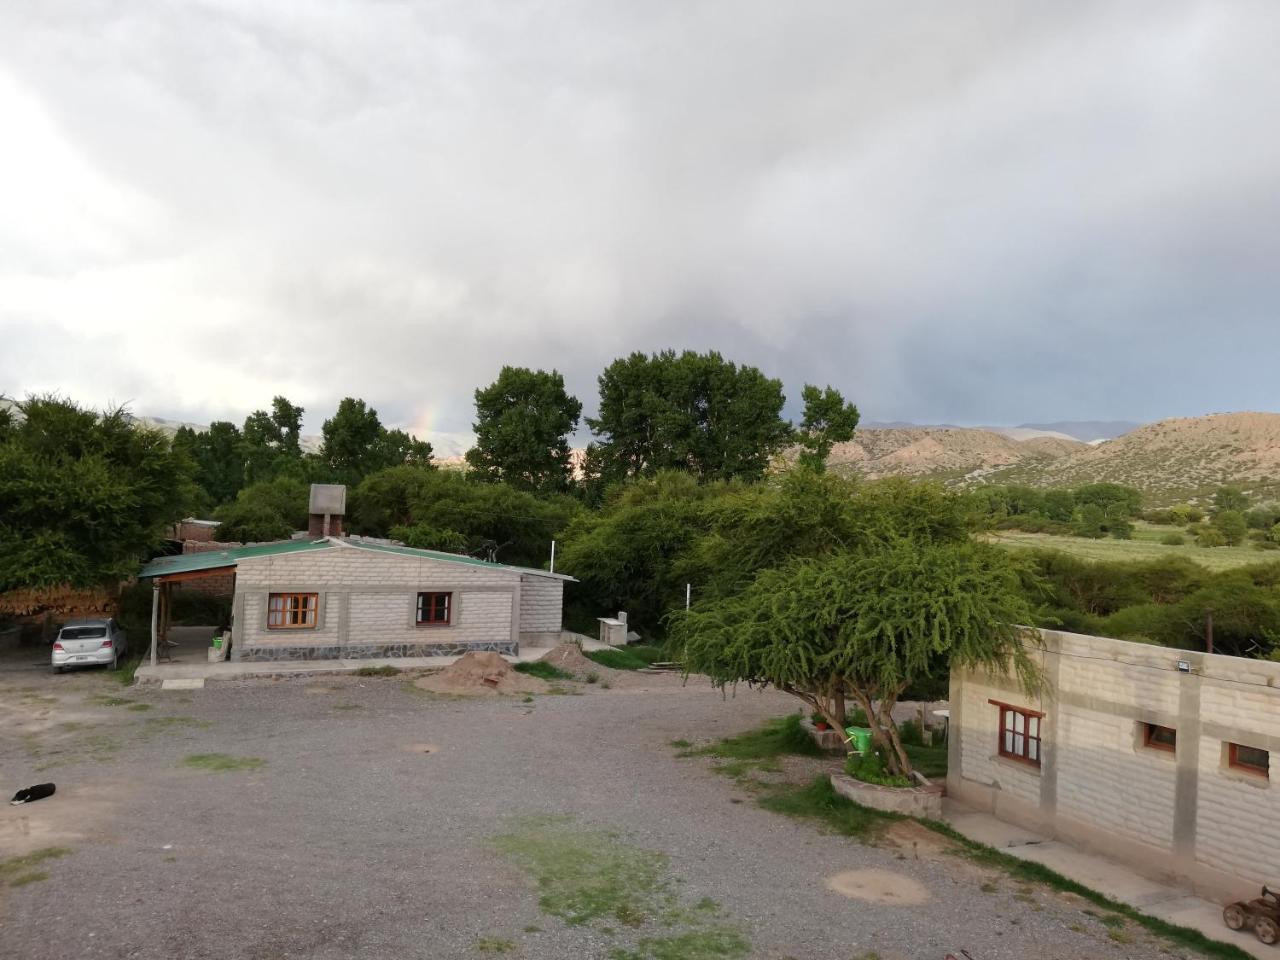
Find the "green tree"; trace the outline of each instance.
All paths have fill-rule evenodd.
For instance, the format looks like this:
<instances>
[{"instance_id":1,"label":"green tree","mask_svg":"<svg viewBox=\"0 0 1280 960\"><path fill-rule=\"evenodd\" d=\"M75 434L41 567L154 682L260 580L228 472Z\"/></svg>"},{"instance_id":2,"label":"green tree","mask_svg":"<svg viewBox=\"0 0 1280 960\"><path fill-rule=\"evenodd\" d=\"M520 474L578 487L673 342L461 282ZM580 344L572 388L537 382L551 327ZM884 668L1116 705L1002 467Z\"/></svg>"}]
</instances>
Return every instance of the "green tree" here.
<instances>
[{"instance_id":1,"label":"green tree","mask_svg":"<svg viewBox=\"0 0 1280 960\"><path fill-rule=\"evenodd\" d=\"M1249 509L1250 504L1248 496L1239 488L1232 486L1220 486L1213 496L1213 505L1215 514L1225 511L1232 511L1243 513Z\"/></svg>"},{"instance_id":2,"label":"green tree","mask_svg":"<svg viewBox=\"0 0 1280 960\"><path fill-rule=\"evenodd\" d=\"M796 437L803 450L799 458L800 463L820 471L825 469L826 463L834 444L851 440L859 421L859 413L855 405L845 402L841 393L828 385L824 390L814 385L806 384L803 389L804 414Z\"/></svg>"},{"instance_id":3,"label":"green tree","mask_svg":"<svg viewBox=\"0 0 1280 960\"><path fill-rule=\"evenodd\" d=\"M1104 514L1120 514L1130 517L1140 516L1142 509L1142 492L1136 488L1116 483L1102 482L1078 487L1074 489L1074 500L1079 505L1097 505Z\"/></svg>"},{"instance_id":4,"label":"green tree","mask_svg":"<svg viewBox=\"0 0 1280 960\"><path fill-rule=\"evenodd\" d=\"M296 528L284 519L281 514L265 502L254 500L237 500L220 507L216 512L219 523L214 532L214 539L223 543L259 543L288 539Z\"/></svg>"},{"instance_id":5,"label":"green tree","mask_svg":"<svg viewBox=\"0 0 1280 960\"><path fill-rule=\"evenodd\" d=\"M341 400L333 417L325 421L322 428L323 442L319 457L325 476L333 481L353 485L369 474L388 467L406 464L425 466L431 465L432 449L430 443L418 440L401 430L387 430L380 421L376 410L360 399L347 397Z\"/></svg>"},{"instance_id":6,"label":"green tree","mask_svg":"<svg viewBox=\"0 0 1280 960\"><path fill-rule=\"evenodd\" d=\"M1268 656L1280 641L1280 596L1275 589L1257 585L1245 570L1232 570L1217 575L1178 604L1173 618L1181 632L1169 640L1178 645L1204 649L1211 616L1214 652L1240 656Z\"/></svg>"},{"instance_id":7,"label":"green tree","mask_svg":"<svg viewBox=\"0 0 1280 960\"><path fill-rule=\"evenodd\" d=\"M564 491L569 488L572 476L568 437L577 429L582 407L580 401L567 395L561 373L504 366L495 382L475 392L476 418L476 445L466 453L466 460L477 476L488 481L503 481L519 489L538 491Z\"/></svg>"},{"instance_id":8,"label":"green tree","mask_svg":"<svg viewBox=\"0 0 1280 960\"><path fill-rule=\"evenodd\" d=\"M17 403L18 414L0 423L0 591L26 587L93 586L117 582L136 573L138 565L164 537L166 527L181 517L193 494L190 460L174 452L169 440L159 432L141 427L122 407L99 414L56 396L39 396Z\"/></svg>"},{"instance_id":9,"label":"green tree","mask_svg":"<svg viewBox=\"0 0 1280 960\"><path fill-rule=\"evenodd\" d=\"M1209 548L1219 547L1227 545L1227 539L1218 528L1209 524L1200 526L1197 532L1197 543L1200 547Z\"/></svg>"},{"instance_id":10,"label":"green tree","mask_svg":"<svg viewBox=\"0 0 1280 960\"><path fill-rule=\"evenodd\" d=\"M1076 510L1072 523L1072 533L1076 536L1097 539L1103 538L1105 534L1104 524L1106 518L1102 507L1093 502L1086 502Z\"/></svg>"},{"instance_id":11,"label":"green tree","mask_svg":"<svg viewBox=\"0 0 1280 960\"><path fill-rule=\"evenodd\" d=\"M784 402L781 381L768 378L756 368L727 362L719 353L665 352L648 356L638 352L614 361L599 377L599 416L586 419L597 439L592 451L593 470L602 485L667 469L688 470L700 480L761 478L772 457L794 436L791 426L780 417Z\"/></svg>"},{"instance_id":12,"label":"green tree","mask_svg":"<svg viewBox=\"0 0 1280 960\"><path fill-rule=\"evenodd\" d=\"M244 473L243 482L250 483L270 478L283 471L299 471L301 467L300 432L303 410L280 395L272 399L272 411L255 410L245 420L242 435Z\"/></svg>"},{"instance_id":13,"label":"green tree","mask_svg":"<svg viewBox=\"0 0 1280 960\"><path fill-rule=\"evenodd\" d=\"M245 484L244 440L241 431L230 421L214 421L205 431L196 431L184 426L179 429L173 440L173 448L186 454L194 465L194 480L207 495L210 505L218 505L231 501Z\"/></svg>"},{"instance_id":14,"label":"green tree","mask_svg":"<svg viewBox=\"0 0 1280 960\"><path fill-rule=\"evenodd\" d=\"M1109 536L1115 539L1128 540L1133 539L1134 525L1126 514L1120 509L1113 507L1112 511L1106 515L1104 525Z\"/></svg>"},{"instance_id":15,"label":"green tree","mask_svg":"<svg viewBox=\"0 0 1280 960\"><path fill-rule=\"evenodd\" d=\"M1031 622L1016 559L997 546L971 542L921 542L905 538L866 550L839 551L820 558L794 560L782 567L764 570L740 593L703 604L672 617L672 637L680 646L686 670L708 674L717 685L769 683L804 702L841 730L849 698L866 712L874 743L886 752L889 772L909 776L912 767L892 718L892 708L906 688L952 669L977 668L1003 675L1012 667L1025 688L1034 689L1039 683L1038 672L1024 645L1028 633L1014 624Z\"/></svg>"},{"instance_id":16,"label":"green tree","mask_svg":"<svg viewBox=\"0 0 1280 960\"><path fill-rule=\"evenodd\" d=\"M1224 542L1228 545L1237 545L1243 541L1248 531L1247 523L1243 514L1234 509L1224 509L1218 511L1215 515L1212 522L1213 526L1221 535Z\"/></svg>"}]
</instances>

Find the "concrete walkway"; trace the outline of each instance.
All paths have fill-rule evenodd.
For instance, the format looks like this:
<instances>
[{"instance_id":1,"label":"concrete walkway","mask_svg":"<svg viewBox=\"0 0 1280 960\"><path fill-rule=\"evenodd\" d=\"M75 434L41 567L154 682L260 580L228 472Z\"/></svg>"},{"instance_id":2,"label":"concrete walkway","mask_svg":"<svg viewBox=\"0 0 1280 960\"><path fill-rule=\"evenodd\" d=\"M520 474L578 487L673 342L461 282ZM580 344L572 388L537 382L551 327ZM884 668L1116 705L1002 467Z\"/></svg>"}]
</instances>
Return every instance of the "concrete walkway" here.
<instances>
[{"instance_id":1,"label":"concrete walkway","mask_svg":"<svg viewBox=\"0 0 1280 960\"><path fill-rule=\"evenodd\" d=\"M137 668L135 678L140 682L148 683L175 680L230 680L252 678L319 675L353 673L360 668L388 666L405 671L421 671L441 669L456 662L460 656L338 659L334 660L250 662L211 662L185 657L172 662L163 661L154 666L146 664ZM537 661L553 648L549 647L521 646L516 657L504 656L511 663ZM583 638L583 650L611 649L608 645L590 638Z\"/></svg>"},{"instance_id":2,"label":"concrete walkway","mask_svg":"<svg viewBox=\"0 0 1280 960\"><path fill-rule=\"evenodd\" d=\"M1252 933L1231 931L1222 921L1222 905L1196 896L1189 889L1171 886L1144 878L1130 868L1101 856L1087 853L1066 843L1031 832L950 800L944 800L942 819L964 836L1023 860L1039 863L1072 880L1161 920L1200 931L1210 938L1234 945L1255 957L1276 960L1280 952L1259 942Z\"/></svg>"}]
</instances>

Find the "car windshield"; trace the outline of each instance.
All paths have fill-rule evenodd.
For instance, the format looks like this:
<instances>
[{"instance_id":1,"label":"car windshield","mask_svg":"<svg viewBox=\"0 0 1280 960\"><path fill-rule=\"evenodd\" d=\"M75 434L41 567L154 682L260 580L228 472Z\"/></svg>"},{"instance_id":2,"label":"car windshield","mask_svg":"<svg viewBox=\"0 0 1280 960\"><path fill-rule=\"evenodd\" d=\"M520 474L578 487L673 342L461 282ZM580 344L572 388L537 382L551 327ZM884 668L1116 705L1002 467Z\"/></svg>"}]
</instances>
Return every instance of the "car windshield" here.
<instances>
[{"instance_id":1,"label":"car windshield","mask_svg":"<svg viewBox=\"0 0 1280 960\"><path fill-rule=\"evenodd\" d=\"M106 627L98 626L82 626L80 627L66 627L61 632L60 639L69 640L99 638L106 637Z\"/></svg>"}]
</instances>

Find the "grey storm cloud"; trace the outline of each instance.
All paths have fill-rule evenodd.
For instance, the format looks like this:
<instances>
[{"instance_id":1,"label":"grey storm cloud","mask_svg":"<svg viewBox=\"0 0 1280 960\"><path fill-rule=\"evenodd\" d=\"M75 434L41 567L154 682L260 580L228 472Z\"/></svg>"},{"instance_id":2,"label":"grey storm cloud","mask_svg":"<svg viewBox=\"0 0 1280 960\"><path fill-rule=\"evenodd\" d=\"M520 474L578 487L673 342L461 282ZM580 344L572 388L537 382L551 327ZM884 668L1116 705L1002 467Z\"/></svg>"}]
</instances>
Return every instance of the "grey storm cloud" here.
<instances>
[{"instance_id":1,"label":"grey storm cloud","mask_svg":"<svg viewBox=\"0 0 1280 960\"><path fill-rule=\"evenodd\" d=\"M1144 418L1273 407L1280 273L1279 7L1271 2L1004 3L556 2L74 2L0 3L0 210L0 393L58 390L94 404L128 400L139 413L193 420L238 419L279 392L306 406L312 431L345 394L365 397L389 420L450 444L470 428L472 392L506 363L560 369L591 411L598 371L631 350L715 349L783 379L792 398L806 381L835 384L874 418L973 423L1092 417Z\"/></svg>"}]
</instances>

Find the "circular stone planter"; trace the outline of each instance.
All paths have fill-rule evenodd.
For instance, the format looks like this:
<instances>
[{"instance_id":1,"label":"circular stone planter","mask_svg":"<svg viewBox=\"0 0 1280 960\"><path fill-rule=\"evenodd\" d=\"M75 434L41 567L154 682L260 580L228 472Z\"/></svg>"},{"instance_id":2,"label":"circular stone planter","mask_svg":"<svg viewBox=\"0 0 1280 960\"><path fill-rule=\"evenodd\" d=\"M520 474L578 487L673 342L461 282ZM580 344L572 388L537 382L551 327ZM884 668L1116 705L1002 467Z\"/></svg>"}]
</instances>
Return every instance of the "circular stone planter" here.
<instances>
[{"instance_id":1,"label":"circular stone planter","mask_svg":"<svg viewBox=\"0 0 1280 960\"><path fill-rule=\"evenodd\" d=\"M933 784L927 787L893 787L867 783L844 774L831 774L830 781L835 792L858 804L878 810L932 819L940 819L942 811L942 798L944 790L943 784Z\"/></svg>"}]
</instances>

